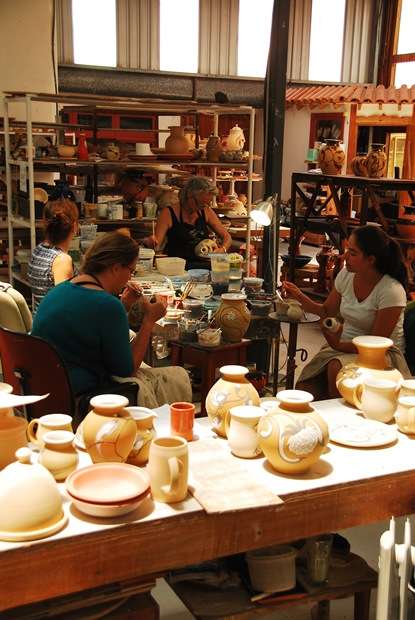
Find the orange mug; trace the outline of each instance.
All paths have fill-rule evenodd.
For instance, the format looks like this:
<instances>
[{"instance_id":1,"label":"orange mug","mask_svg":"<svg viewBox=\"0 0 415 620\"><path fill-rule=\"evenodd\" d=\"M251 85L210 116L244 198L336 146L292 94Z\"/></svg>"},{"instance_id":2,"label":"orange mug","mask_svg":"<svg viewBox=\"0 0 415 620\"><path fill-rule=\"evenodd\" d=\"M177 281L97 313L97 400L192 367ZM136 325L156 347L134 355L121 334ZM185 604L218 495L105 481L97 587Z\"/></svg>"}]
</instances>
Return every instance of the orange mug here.
<instances>
[{"instance_id":1,"label":"orange mug","mask_svg":"<svg viewBox=\"0 0 415 620\"><path fill-rule=\"evenodd\" d=\"M170 404L170 422L171 434L182 437L191 442L193 438L193 428L195 412L195 408L194 404L186 402L178 402Z\"/></svg>"}]
</instances>

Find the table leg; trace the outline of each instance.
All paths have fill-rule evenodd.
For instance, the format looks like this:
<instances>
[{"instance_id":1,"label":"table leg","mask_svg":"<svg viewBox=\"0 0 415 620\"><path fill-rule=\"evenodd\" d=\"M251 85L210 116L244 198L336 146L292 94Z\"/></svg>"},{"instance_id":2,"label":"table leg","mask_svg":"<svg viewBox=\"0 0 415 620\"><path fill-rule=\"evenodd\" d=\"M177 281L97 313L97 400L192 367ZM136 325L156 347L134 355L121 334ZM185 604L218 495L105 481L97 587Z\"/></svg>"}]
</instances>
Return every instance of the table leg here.
<instances>
[{"instance_id":1,"label":"table leg","mask_svg":"<svg viewBox=\"0 0 415 620\"><path fill-rule=\"evenodd\" d=\"M280 333L281 325L279 321L277 323L277 336L273 339L274 343L274 358L273 381L273 395L275 396L278 390L278 385L279 363L279 359L280 337Z\"/></svg>"},{"instance_id":2,"label":"table leg","mask_svg":"<svg viewBox=\"0 0 415 620\"><path fill-rule=\"evenodd\" d=\"M355 592L354 599L354 620L369 620L370 606L370 601L371 591L372 590L368 589L360 592Z\"/></svg>"},{"instance_id":3,"label":"table leg","mask_svg":"<svg viewBox=\"0 0 415 620\"><path fill-rule=\"evenodd\" d=\"M286 389L292 389L294 385L294 379L296 364L297 339L298 333L298 323L295 322L291 323L290 322L288 343L287 360Z\"/></svg>"}]
</instances>

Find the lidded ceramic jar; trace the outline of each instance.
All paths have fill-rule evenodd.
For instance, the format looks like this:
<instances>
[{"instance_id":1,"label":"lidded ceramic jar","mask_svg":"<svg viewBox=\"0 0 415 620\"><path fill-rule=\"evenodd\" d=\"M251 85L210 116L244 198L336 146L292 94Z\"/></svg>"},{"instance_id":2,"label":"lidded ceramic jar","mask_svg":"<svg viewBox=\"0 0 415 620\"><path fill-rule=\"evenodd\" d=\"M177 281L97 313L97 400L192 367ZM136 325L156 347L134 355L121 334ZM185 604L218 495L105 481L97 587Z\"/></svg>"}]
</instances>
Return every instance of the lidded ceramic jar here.
<instances>
[{"instance_id":1,"label":"lidded ceramic jar","mask_svg":"<svg viewBox=\"0 0 415 620\"><path fill-rule=\"evenodd\" d=\"M136 438L132 449L127 459L127 462L133 465L141 466L146 464L148 460L151 443L157 435L156 431L153 424L154 419L158 417L154 411L145 407L128 407L127 410L136 422Z\"/></svg>"},{"instance_id":2,"label":"lidded ceramic jar","mask_svg":"<svg viewBox=\"0 0 415 620\"><path fill-rule=\"evenodd\" d=\"M224 340L231 342L240 342L249 327L251 315L246 304L246 295L239 293L225 293L221 295L221 302L219 307L215 314L215 321L222 331Z\"/></svg>"},{"instance_id":3,"label":"lidded ceramic jar","mask_svg":"<svg viewBox=\"0 0 415 620\"><path fill-rule=\"evenodd\" d=\"M228 416L231 408L242 405L250 405L259 406L260 400L257 390L254 387L248 380L246 376L249 371L246 367L235 365L228 365L220 368L220 377L210 390L207 396L205 405L208 416L212 425L212 428L219 436L226 437L226 424L229 424Z\"/></svg>"},{"instance_id":4,"label":"lidded ceramic jar","mask_svg":"<svg viewBox=\"0 0 415 620\"><path fill-rule=\"evenodd\" d=\"M112 461L125 462L133 447L137 433L135 421L127 410L128 402L127 398L114 394L107 394L93 397L90 402L92 409L85 418L82 424L85 447L94 463Z\"/></svg>"},{"instance_id":5,"label":"lidded ceramic jar","mask_svg":"<svg viewBox=\"0 0 415 620\"><path fill-rule=\"evenodd\" d=\"M242 128L235 124L230 130L228 136L224 139L225 144L224 149L226 151L239 151L243 149L245 142L245 137Z\"/></svg>"},{"instance_id":6,"label":"lidded ceramic jar","mask_svg":"<svg viewBox=\"0 0 415 620\"><path fill-rule=\"evenodd\" d=\"M284 390L277 394L278 403L264 416L260 420L258 426L259 444L268 460L275 470L285 474L294 474L306 472L319 458L329 440L328 427L324 420L313 408L310 404L313 399L312 394L299 390Z\"/></svg>"},{"instance_id":7,"label":"lidded ceramic jar","mask_svg":"<svg viewBox=\"0 0 415 620\"><path fill-rule=\"evenodd\" d=\"M333 175L337 175L341 173L342 167L345 160L345 153L340 145L340 141L335 139L326 139L320 149L318 161L323 174Z\"/></svg>"},{"instance_id":8,"label":"lidded ceramic jar","mask_svg":"<svg viewBox=\"0 0 415 620\"><path fill-rule=\"evenodd\" d=\"M385 149L385 145L378 143L372 143L371 146L371 150L367 157L367 166L368 176L372 178L380 178L386 176L387 160Z\"/></svg>"},{"instance_id":9,"label":"lidded ceramic jar","mask_svg":"<svg viewBox=\"0 0 415 620\"><path fill-rule=\"evenodd\" d=\"M79 456L73 444L74 436L72 432L64 430L48 431L43 437L44 444L40 453L38 462L46 468L53 476L58 481L63 481L70 473L76 469L79 461Z\"/></svg>"},{"instance_id":10,"label":"lidded ceramic jar","mask_svg":"<svg viewBox=\"0 0 415 620\"><path fill-rule=\"evenodd\" d=\"M363 384L366 379L385 380L395 382L399 387L402 382L402 375L399 370L388 366L386 355L387 351L393 344L392 340L384 337L368 335L355 337L352 341L358 350L357 357L355 361L345 365L339 372L336 378L336 386L342 397L350 404L359 409L361 408L361 400L363 389Z\"/></svg>"},{"instance_id":11,"label":"lidded ceramic jar","mask_svg":"<svg viewBox=\"0 0 415 620\"><path fill-rule=\"evenodd\" d=\"M172 154L183 154L189 152L189 143L185 135L184 130L185 128L181 126L170 126L170 136L166 139L165 146L165 152Z\"/></svg>"},{"instance_id":12,"label":"lidded ceramic jar","mask_svg":"<svg viewBox=\"0 0 415 620\"><path fill-rule=\"evenodd\" d=\"M62 510L62 498L56 482L50 473L43 465L31 463L31 450L25 447L17 450L16 455L18 461L10 464L0 472L0 505L7 508L7 510L0 510L0 539L10 541L34 540L44 538L55 533L64 527L67 521L67 517Z\"/></svg>"}]
</instances>

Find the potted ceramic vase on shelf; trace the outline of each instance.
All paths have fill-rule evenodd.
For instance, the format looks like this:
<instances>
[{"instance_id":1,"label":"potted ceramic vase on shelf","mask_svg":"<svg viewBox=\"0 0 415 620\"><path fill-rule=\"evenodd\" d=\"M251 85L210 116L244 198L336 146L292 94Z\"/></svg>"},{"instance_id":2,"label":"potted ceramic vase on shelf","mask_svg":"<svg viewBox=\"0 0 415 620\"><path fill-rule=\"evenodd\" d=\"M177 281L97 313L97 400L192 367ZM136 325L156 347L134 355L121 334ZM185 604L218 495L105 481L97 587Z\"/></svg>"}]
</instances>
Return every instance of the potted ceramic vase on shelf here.
<instances>
[{"instance_id":1,"label":"potted ceramic vase on shelf","mask_svg":"<svg viewBox=\"0 0 415 620\"><path fill-rule=\"evenodd\" d=\"M276 471L286 474L296 474L305 472L318 460L328 442L329 437L327 424L311 405L313 398L312 394L299 390L285 390L277 393L275 405L267 408L267 414L261 418L258 425L259 445L270 463Z\"/></svg>"},{"instance_id":2,"label":"potted ceramic vase on shelf","mask_svg":"<svg viewBox=\"0 0 415 620\"><path fill-rule=\"evenodd\" d=\"M402 376L399 370L389 366L386 357L387 350L394 344L391 339L378 336L367 335L355 337L352 342L358 350L357 357L355 361L345 365L339 372L336 379L336 387L346 402L361 410L363 388L364 382L368 379L381 381L394 382L398 388L402 382Z\"/></svg>"},{"instance_id":3,"label":"potted ceramic vase on shelf","mask_svg":"<svg viewBox=\"0 0 415 620\"><path fill-rule=\"evenodd\" d=\"M323 174L332 175L336 175L341 174L342 169L345 159L345 153L343 149L340 145L340 140L334 139L326 139L320 148L318 161Z\"/></svg>"},{"instance_id":4,"label":"potted ceramic vase on shelf","mask_svg":"<svg viewBox=\"0 0 415 620\"><path fill-rule=\"evenodd\" d=\"M378 143L371 143L371 149L367 157L367 166L368 176L372 178L380 178L386 176L387 160L385 149L385 145Z\"/></svg>"},{"instance_id":5,"label":"potted ceramic vase on shelf","mask_svg":"<svg viewBox=\"0 0 415 620\"><path fill-rule=\"evenodd\" d=\"M246 295L239 293L223 293L221 296L221 302L219 307L215 314L215 323L221 328L224 339L229 342L240 342L248 329L250 322L251 314L246 304Z\"/></svg>"},{"instance_id":6,"label":"potted ceramic vase on shelf","mask_svg":"<svg viewBox=\"0 0 415 620\"><path fill-rule=\"evenodd\" d=\"M358 152L353 158L350 165L355 176L361 176L366 177L368 176L367 161L367 153Z\"/></svg>"},{"instance_id":7,"label":"potted ceramic vase on shelf","mask_svg":"<svg viewBox=\"0 0 415 620\"><path fill-rule=\"evenodd\" d=\"M206 145L206 156L208 161L213 162L219 162L221 154L223 150L220 138L212 133L209 138Z\"/></svg>"},{"instance_id":8,"label":"potted ceramic vase on shelf","mask_svg":"<svg viewBox=\"0 0 415 620\"><path fill-rule=\"evenodd\" d=\"M235 124L230 130L228 135L223 141L223 147L225 151L238 151L242 150L245 144L245 137L242 128Z\"/></svg>"},{"instance_id":9,"label":"potted ceramic vase on shelf","mask_svg":"<svg viewBox=\"0 0 415 620\"><path fill-rule=\"evenodd\" d=\"M228 417L231 408L242 405L249 405L260 406L260 399L257 391L246 377L249 371L246 367L234 365L220 367L220 378L212 387L209 392L206 399L206 410L214 431L222 437L226 437L226 428L229 423Z\"/></svg>"},{"instance_id":10,"label":"potted ceramic vase on shelf","mask_svg":"<svg viewBox=\"0 0 415 620\"><path fill-rule=\"evenodd\" d=\"M90 402L92 409L87 415L82 423L82 434L86 449L94 463L112 461L125 462L134 446L137 432L135 420L126 408L128 404L128 399L122 396L114 394L104 394L92 398Z\"/></svg>"},{"instance_id":11,"label":"potted ceramic vase on shelf","mask_svg":"<svg viewBox=\"0 0 415 620\"><path fill-rule=\"evenodd\" d=\"M165 146L165 152L172 154L186 154L189 150L189 143L186 137L184 132L185 128L181 126L170 126L170 136L166 139Z\"/></svg>"}]
</instances>

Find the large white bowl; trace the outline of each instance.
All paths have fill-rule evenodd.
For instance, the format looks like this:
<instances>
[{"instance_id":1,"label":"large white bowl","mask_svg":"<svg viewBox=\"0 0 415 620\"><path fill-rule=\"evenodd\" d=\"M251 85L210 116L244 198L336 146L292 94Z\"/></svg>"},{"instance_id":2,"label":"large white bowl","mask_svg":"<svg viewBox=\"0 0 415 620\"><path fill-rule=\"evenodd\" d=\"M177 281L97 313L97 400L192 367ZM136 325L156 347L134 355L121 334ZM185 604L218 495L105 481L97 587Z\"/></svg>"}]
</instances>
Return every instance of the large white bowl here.
<instances>
[{"instance_id":1,"label":"large white bowl","mask_svg":"<svg viewBox=\"0 0 415 620\"><path fill-rule=\"evenodd\" d=\"M180 276L184 274L186 262L184 259L177 257L159 257L161 258L156 258L155 262L157 271L162 274L168 276Z\"/></svg>"}]
</instances>

